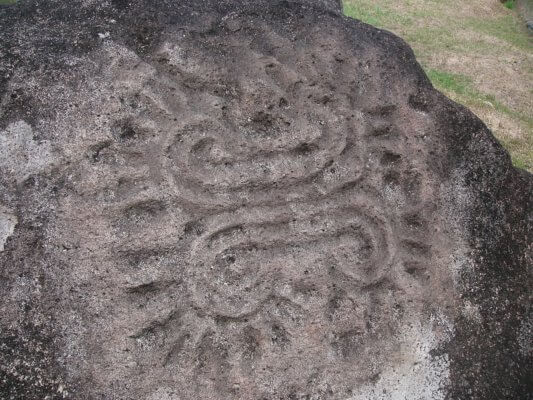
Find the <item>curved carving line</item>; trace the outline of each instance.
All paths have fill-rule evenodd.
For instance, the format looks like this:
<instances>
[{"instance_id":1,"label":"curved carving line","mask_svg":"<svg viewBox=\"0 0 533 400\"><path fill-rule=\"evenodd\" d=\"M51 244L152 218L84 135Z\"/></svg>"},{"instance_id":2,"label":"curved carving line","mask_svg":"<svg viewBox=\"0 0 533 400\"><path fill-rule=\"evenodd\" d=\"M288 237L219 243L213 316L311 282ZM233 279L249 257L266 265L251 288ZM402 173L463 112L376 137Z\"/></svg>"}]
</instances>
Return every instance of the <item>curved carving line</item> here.
<instances>
[{"instance_id":1,"label":"curved carving line","mask_svg":"<svg viewBox=\"0 0 533 400\"><path fill-rule=\"evenodd\" d=\"M296 247L318 252L322 257L336 261L341 271L346 277L362 286L367 286L379 280L390 268L396 247L392 241L392 232L387 220L367 202L358 204L352 200L344 204L340 200L321 209L311 203L299 203L298 206L309 205L309 210L299 215L287 208L277 209L262 207L215 215L207 225L206 233L195 242L191 250L191 263L195 277L192 290L194 300L201 307L217 314L235 317L253 312L271 292L273 281L283 277L283 260L288 260Z\"/></svg>"}]
</instances>

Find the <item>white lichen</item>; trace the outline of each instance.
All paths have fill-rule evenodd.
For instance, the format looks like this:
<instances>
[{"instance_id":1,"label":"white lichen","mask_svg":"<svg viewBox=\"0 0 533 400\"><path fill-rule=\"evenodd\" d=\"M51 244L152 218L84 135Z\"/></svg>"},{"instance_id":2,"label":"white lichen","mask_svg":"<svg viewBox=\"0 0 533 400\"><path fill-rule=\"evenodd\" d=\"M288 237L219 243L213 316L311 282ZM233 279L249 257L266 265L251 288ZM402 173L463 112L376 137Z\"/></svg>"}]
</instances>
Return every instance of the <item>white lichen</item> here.
<instances>
[{"instance_id":1,"label":"white lichen","mask_svg":"<svg viewBox=\"0 0 533 400\"><path fill-rule=\"evenodd\" d=\"M17 182L21 182L30 175L40 172L50 164L52 159L50 146L47 141L36 139L33 128L27 123L21 120L10 124L4 131L0 131L0 168L6 173L14 177Z\"/></svg>"},{"instance_id":2,"label":"white lichen","mask_svg":"<svg viewBox=\"0 0 533 400\"><path fill-rule=\"evenodd\" d=\"M18 222L17 217L11 212L7 208L0 206L0 252L4 251L4 246L7 240L14 232L14 230Z\"/></svg>"},{"instance_id":3,"label":"white lichen","mask_svg":"<svg viewBox=\"0 0 533 400\"><path fill-rule=\"evenodd\" d=\"M446 395L445 389L449 382L449 360L447 354L437 355L432 354L444 341L449 339L454 326L442 316L438 316L425 323L418 320L412 323L404 325L399 336L399 348L384 368L375 383L362 386L349 400L443 400ZM440 327L439 332L434 328Z\"/></svg>"}]
</instances>

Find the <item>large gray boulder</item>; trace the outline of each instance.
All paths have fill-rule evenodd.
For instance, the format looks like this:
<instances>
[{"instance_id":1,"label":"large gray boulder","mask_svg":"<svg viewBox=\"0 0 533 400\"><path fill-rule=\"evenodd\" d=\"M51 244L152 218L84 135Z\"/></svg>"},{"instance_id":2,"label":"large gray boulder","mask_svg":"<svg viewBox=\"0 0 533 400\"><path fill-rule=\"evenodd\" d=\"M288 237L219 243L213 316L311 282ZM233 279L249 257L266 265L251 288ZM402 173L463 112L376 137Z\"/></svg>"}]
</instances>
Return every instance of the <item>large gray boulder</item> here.
<instances>
[{"instance_id":1,"label":"large gray boulder","mask_svg":"<svg viewBox=\"0 0 533 400\"><path fill-rule=\"evenodd\" d=\"M338 1L185 0L24 1L0 8L0 395L1 399L148 399L152 400L301 399L530 399L531 369L531 175L513 168L509 157L480 120L433 89L407 45L394 35L342 16Z\"/></svg>"}]
</instances>

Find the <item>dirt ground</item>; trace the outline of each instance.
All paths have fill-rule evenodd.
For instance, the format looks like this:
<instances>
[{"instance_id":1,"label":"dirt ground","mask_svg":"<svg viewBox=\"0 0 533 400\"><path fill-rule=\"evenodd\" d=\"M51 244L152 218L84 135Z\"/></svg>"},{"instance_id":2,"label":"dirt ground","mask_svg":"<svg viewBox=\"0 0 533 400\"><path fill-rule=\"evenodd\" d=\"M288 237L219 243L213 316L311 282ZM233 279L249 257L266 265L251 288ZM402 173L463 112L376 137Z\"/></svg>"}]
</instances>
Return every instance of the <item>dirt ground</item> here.
<instances>
[{"instance_id":1,"label":"dirt ground","mask_svg":"<svg viewBox=\"0 0 533 400\"><path fill-rule=\"evenodd\" d=\"M524 18L528 7L527 1L506 7L497 0L474 0L467 2L451 2L447 0L345 0L344 5L345 14L384 29L390 30L405 39L412 47L435 87L454 100L467 106L483 120L512 155L514 165L533 172L533 88L531 83L533 74L533 36L527 29Z\"/></svg>"}]
</instances>

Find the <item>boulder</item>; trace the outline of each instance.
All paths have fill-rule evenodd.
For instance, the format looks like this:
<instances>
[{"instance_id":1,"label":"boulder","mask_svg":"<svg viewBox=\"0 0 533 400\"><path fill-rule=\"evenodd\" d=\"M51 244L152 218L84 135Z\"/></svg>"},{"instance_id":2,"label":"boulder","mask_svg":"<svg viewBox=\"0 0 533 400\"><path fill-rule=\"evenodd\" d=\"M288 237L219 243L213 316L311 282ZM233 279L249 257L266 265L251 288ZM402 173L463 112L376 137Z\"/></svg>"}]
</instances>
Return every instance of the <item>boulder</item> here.
<instances>
[{"instance_id":1,"label":"boulder","mask_svg":"<svg viewBox=\"0 0 533 400\"><path fill-rule=\"evenodd\" d=\"M235 0L109 0L20 0L16 5L0 6L0 398L5 399L130 399L134 400L319 399L527 399L531 392L531 206L533 179L529 173L513 168L509 156L478 117L434 89L406 43L392 34L343 16L339 1Z\"/></svg>"}]
</instances>

